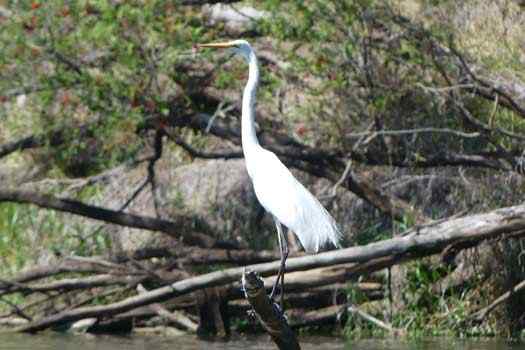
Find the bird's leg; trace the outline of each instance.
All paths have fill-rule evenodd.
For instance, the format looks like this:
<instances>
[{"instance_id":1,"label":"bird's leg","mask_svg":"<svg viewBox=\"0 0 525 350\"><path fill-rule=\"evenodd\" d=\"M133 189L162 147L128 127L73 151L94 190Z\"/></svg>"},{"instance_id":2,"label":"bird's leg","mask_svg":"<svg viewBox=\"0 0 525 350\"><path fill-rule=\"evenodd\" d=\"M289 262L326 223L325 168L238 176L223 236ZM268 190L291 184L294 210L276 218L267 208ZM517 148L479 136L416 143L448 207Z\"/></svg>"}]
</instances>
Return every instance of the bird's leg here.
<instances>
[{"instance_id":1,"label":"bird's leg","mask_svg":"<svg viewBox=\"0 0 525 350\"><path fill-rule=\"evenodd\" d=\"M277 231L279 246L280 255L281 259L281 264L278 272L277 277L272 288L271 294L270 295L270 299L274 300L273 299L277 289L277 285L279 284L281 272L282 271L283 251L282 241L280 231L281 233L282 229L280 222L274 216L274 220Z\"/></svg>"},{"instance_id":2,"label":"bird's leg","mask_svg":"<svg viewBox=\"0 0 525 350\"><path fill-rule=\"evenodd\" d=\"M281 295L280 302L281 310L283 310L284 286L284 281L285 265L286 259L288 255L288 246L286 238L283 232L281 223L274 217L274 221L277 229L280 252L281 258L281 262L278 274L273 286L272 291L270 297L273 301L276 291L280 280L281 282Z\"/></svg>"},{"instance_id":3,"label":"bird's leg","mask_svg":"<svg viewBox=\"0 0 525 350\"><path fill-rule=\"evenodd\" d=\"M283 306L284 301L285 289L284 277L285 277L286 262L289 252L288 246L288 242L286 237L281 230L282 242L282 258L281 265L280 269L282 270L281 275L281 292L280 303L281 311L284 312L284 304Z\"/></svg>"}]
</instances>

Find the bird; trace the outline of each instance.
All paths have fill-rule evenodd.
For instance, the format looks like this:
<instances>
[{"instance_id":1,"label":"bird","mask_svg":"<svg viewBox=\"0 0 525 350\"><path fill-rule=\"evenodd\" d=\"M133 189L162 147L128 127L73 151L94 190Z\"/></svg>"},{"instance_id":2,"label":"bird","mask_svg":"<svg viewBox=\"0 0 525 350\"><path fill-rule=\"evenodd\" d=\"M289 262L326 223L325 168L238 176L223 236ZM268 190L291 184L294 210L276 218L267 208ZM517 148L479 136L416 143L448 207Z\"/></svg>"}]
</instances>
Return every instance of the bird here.
<instances>
[{"instance_id":1,"label":"bird","mask_svg":"<svg viewBox=\"0 0 525 350\"><path fill-rule=\"evenodd\" d=\"M286 267L286 261L289 252L287 239L283 232L283 225L293 232L298 238L302 246L307 253L316 253L329 243L339 248L342 235L335 220L312 193L304 187L274 153L262 147L259 142L256 131L255 120L255 114L256 94L260 78L258 61L254 50L247 40L240 40L202 44L197 44L198 48L228 49L245 60L248 65L248 78L242 96L241 137L242 149L248 174L252 182L255 194L262 207L272 216L277 232L280 254L280 267L269 298L273 300L280 281L280 305L283 310L284 286L284 275Z\"/></svg>"}]
</instances>

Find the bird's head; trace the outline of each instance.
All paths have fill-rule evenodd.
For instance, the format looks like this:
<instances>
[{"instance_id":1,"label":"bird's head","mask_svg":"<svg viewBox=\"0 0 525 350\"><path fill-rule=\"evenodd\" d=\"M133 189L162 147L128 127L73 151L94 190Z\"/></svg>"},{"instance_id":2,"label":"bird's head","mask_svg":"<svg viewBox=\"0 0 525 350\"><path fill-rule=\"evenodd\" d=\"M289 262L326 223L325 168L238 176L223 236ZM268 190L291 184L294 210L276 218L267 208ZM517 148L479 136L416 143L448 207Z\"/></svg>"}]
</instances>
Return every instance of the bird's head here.
<instances>
[{"instance_id":1,"label":"bird's head","mask_svg":"<svg viewBox=\"0 0 525 350\"><path fill-rule=\"evenodd\" d=\"M252 48L248 41L239 39L240 40L235 40L227 42L223 42L203 44L196 45L200 48L224 48L228 49L235 54L239 54L248 61L250 56L253 52Z\"/></svg>"}]
</instances>

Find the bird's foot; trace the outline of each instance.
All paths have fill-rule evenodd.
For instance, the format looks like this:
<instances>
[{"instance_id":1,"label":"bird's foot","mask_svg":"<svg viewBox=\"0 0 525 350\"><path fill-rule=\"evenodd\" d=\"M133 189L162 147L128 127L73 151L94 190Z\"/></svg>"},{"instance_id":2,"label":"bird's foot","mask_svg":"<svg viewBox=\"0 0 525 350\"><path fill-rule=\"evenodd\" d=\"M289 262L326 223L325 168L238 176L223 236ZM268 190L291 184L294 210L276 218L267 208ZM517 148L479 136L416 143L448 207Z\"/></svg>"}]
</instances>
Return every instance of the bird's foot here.
<instances>
[{"instance_id":1,"label":"bird's foot","mask_svg":"<svg viewBox=\"0 0 525 350\"><path fill-rule=\"evenodd\" d=\"M279 302L272 300L272 304L274 308L280 315L284 315L284 311L283 307L282 302Z\"/></svg>"},{"instance_id":2,"label":"bird's foot","mask_svg":"<svg viewBox=\"0 0 525 350\"><path fill-rule=\"evenodd\" d=\"M257 319L255 310L251 309L247 311L247 313L248 319L251 324L255 324Z\"/></svg>"},{"instance_id":3,"label":"bird's foot","mask_svg":"<svg viewBox=\"0 0 525 350\"><path fill-rule=\"evenodd\" d=\"M276 290L276 288L273 288L271 294L270 292L269 298L272 304L277 307L277 308L281 314L284 314L284 296L281 290L281 292L277 301Z\"/></svg>"},{"instance_id":4,"label":"bird's foot","mask_svg":"<svg viewBox=\"0 0 525 350\"><path fill-rule=\"evenodd\" d=\"M284 309L283 300L283 296L281 295L279 296L279 300L277 300L277 297L270 295L269 298L272 305L276 311L278 311L279 314L284 315Z\"/></svg>"}]
</instances>

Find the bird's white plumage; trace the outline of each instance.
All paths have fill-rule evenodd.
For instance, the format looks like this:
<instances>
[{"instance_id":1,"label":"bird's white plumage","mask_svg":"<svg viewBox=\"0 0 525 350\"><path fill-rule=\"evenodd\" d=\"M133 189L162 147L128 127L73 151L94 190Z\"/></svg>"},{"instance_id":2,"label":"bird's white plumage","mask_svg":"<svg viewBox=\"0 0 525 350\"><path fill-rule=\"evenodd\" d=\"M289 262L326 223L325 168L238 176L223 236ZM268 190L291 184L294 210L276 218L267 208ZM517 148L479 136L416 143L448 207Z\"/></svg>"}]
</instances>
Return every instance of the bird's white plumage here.
<instances>
[{"instance_id":1,"label":"bird's white plumage","mask_svg":"<svg viewBox=\"0 0 525 350\"><path fill-rule=\"evenodd\" d=\"M329 243L339 247L340 233L333 218L316 198L299 182L274 153L259 147L256 151L255 161L247 160L247 168L253 183L254 189L257 197L262 206L282 223L296 234L305 250L310 253L318 252L320 248Z\"/></svg>"},{"instance_id":2,"label":"bird's white plumage","mask_svg":"<svg viewBox=\"0 0 525 350\"><path fill-rule=\"evenodd\" d=\"M243 93L242 110L242 145L248 172L253 183L256 195L263 207L279 221L294 232L307 252L317 252L320 248L329 243L338 247L341 235L333 218L322 205L291 173L275 154L261 147L258 141L255 128L255 96L259 79L259 72L257 59L253 50L249 43L244 40L236 40L226 43L204 44L200 47L230 48L245 59L249 67L249 76Z\"/></svg>"}]
</instances>

